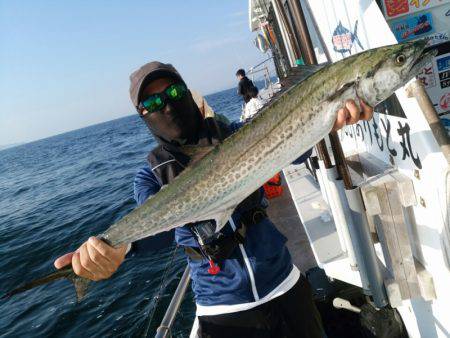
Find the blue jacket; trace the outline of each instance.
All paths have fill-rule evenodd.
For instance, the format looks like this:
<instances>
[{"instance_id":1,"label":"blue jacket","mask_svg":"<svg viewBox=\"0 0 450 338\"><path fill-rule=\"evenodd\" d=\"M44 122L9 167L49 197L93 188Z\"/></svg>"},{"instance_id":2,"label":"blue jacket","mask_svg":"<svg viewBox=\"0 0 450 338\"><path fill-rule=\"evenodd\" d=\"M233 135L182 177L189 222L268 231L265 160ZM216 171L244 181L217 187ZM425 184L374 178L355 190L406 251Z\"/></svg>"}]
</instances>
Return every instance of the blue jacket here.
<instances>
[{"instance_id":1,"label":"blue jacket","mask_svg":"<svg viewBox=\"0 0 450 338\"><path fill-rule=\"evenodd\" d=\"M249 227L246 236L243 246L245 253L237 247L228 259L223 260L220 265L220 271L216 276L208 273L209 264L207 260L193 260L188 257L188 263L191 269L192 286L197 304L206 306L215 305L232 305L252 302L264 297L285 280L293 268L291 257L285 245L287 239L280 233L269 219L266 218L260 222ZM187 227L179 227L174 230L143 239L132 244L131 254L135 255L146 254L171 245L174 240L181 246L198 247L198 243ZM149 166L147 165L139 171L134 180L134 194L138 205L142 204L150 197L159 191L161 187ZM235 227L240 227L240 215L236 211L232 216ZM293 163L301 163L310 156L312 151L308 151ZM225 234L234 232L229 221L221 231ZM244 258L244 254L248 257L250 272ZM251 274L254 278L254 287L252 292Z\"/></svg>"}]
</instances>

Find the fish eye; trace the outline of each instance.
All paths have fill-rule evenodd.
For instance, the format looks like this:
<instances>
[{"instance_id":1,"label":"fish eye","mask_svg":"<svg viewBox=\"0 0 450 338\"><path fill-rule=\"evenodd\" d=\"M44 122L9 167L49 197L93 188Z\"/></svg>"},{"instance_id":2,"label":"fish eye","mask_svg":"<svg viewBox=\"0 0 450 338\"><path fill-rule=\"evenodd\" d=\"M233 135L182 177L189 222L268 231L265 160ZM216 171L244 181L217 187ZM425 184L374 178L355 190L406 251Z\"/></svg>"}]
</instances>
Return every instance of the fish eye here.
<instances>
[{"instance_id":1,"label":"fish eye","mask_svg":"<svg viewBox=\"0 0 450 338\"><path fill-rule=\"evenodd\" d=\"M395 63L398 65L402 65L404 64L406 60L406 56L404 54L400 54L396 56Z\"/></svg>"}]
</instances>

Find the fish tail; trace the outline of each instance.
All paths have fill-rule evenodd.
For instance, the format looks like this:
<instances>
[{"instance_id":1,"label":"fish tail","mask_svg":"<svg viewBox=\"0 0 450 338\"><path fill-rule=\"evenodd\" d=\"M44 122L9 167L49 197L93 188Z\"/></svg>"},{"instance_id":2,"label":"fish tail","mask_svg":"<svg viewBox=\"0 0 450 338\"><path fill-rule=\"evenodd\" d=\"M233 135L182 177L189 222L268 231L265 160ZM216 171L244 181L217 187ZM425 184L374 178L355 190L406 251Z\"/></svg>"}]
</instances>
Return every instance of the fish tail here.
<instances>
[{"instance_id":1,"label":"fish tail","mask_svg":"<svg viewBox=\"0 0 450 338\"><path fill-rule=\"evenodd\" d=\"M78 303L84 298L87 293L90 280L81 277L75 274L71 266L68 266L57 271L40 278L24 284L14 289L3 295L0 299L5 299L22 292L29 290L38 286L42 285L64 278L72 282L75 288Z\"/></svg>"}]
</instances>

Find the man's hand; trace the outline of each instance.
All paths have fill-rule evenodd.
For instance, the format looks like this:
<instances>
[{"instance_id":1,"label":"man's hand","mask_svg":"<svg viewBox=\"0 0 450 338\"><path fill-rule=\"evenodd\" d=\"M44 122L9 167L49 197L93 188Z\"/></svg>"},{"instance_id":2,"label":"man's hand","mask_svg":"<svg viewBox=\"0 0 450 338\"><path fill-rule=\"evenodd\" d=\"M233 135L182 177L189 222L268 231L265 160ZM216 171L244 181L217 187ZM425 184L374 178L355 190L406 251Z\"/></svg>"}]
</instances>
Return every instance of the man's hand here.
<instances>
[{"instance_id":1,"label":"man's hand","mask_svg":"<svg viewBox=\"0 0 450 338\"><path fill-rule=\"evenodd\" d=\"M104 242L95 237L90 237L87 241L80 246L75 252L68 253L55 260L54 265L57 269L59 269L71 263L74 273L80 276L95 281L97 281L111 277L115 272L123 261L125 257L127 249L127 245L125 245L115 248L108 245Z\"/></svg>"},{"instance_id":2,"label":"man's hand","mask_svg":"<svg viewBox=\"0 0 450 338\"><path fill-rule=\"evenodd\" d=\"M373 108L371 107L361 100L359 100L359 105L356 104L354 100L348 100L345 102L345 106L338 111L337 118L333 127L332 131L336 131L342 128L346 125L354 124L361 120L370 120L373 115Z\"/></svg>"}]
</instances>

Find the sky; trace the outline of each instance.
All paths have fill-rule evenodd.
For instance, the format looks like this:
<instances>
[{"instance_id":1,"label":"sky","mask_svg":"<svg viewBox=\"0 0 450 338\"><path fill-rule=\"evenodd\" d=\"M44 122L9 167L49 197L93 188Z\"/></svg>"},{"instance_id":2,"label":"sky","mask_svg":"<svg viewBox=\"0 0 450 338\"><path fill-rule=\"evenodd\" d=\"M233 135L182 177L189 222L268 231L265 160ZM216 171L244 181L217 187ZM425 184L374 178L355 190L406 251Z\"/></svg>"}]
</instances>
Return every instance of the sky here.
<instances>
[{"instance_id":1,"label":"sky","mask_svg":"<svg viewBox=\"0 0 450 338\"><path fill-rule=\"evenodd\" d=\"M27 142L135 113L128 95L130 73L145 63L154 60L172 63L179 71L190 87L196 89L205 95L236 86L235 72L239 68L247 69L268 57L252 45L256 33L250 33L248 21L248 0L213 1L199 0L192 1L182 0L132 0L128 1L104 0L51 1L47 0L0 0L0 145Z\"/></svg>"}]
</instances>

